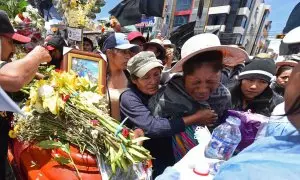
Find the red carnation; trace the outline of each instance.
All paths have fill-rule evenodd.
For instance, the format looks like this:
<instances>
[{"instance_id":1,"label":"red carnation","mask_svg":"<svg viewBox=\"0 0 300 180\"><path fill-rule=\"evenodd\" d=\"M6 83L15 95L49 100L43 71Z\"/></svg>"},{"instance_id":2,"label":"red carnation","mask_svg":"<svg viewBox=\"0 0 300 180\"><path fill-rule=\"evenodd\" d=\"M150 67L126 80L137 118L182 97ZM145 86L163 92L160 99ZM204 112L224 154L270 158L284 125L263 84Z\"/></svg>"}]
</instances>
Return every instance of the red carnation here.
<instances>
[{"instance_id":1,"label":"red carnation","mask_svg":"<svg viewBox=\"0 0 300 180\"><path fill-rule=\"evenodd\" d=\"M62 99L65 103L66 102L69 100L70 96L68 95L62 95Z\"/></svg>"},{"instance_id":2,"label":"red carnation","mask_svg":"<svg viewBox=\"0 0 300 180\"><path fill-rule=\"evenodd\" d=\"M122 134L126 139L129 135L129 130L127 128L123 128L122 130Z\"/></svg>"},{"instance_id":3,"label":"red carnation","mask_svg":"<svg viewBox=\"0 0 300 180\"><path fill-rule=\"evenodd\" d=\"M97 126L99 123L99 121L97 120L92 120L90 121L93 126Z\"/></svg>"}]
</instances>

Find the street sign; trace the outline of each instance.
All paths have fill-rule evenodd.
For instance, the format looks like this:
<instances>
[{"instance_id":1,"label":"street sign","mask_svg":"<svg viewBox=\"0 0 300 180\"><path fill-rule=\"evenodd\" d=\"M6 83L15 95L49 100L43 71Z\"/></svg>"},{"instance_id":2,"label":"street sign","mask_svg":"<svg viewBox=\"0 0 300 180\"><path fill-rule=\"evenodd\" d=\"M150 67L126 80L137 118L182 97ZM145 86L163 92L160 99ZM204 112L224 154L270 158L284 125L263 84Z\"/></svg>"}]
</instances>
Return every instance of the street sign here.
<instances>
[{"instance_id":1,"label":"street sign","mask_svg":"<svg viewBox=\"0 0 300 180\"><path fill-rule=\"evenodd\" d=\"M73 28L69 27L67 28L68 34L68 39L76 41L82 41L82 33L83 33L82 29L77 28Z\"/></svg>"}]
</instances>

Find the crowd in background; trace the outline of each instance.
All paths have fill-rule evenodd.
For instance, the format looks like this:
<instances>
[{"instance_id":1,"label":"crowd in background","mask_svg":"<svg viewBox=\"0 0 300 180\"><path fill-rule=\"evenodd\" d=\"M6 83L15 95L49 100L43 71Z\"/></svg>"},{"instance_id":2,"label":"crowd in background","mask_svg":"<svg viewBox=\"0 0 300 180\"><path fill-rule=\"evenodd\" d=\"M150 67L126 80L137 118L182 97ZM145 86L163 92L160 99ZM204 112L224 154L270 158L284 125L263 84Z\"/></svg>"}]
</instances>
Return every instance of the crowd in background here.
<instances>
[{"instance_id":1,"label":"crowd in background","mask_svg":"<svg viewBox=\"0 0 300 180\"><path fill-rule=\"evenodd\" d=\"M217 126L224 122L224 116L227 110L249 111L271 117L275 107L279 105L283 114L287 116L296 129L299 128L299 105L300 101L299 97L300 67L295 59L286 59L280 63L269 57L260 58L259 56L250 59L246 51L239 47L221 44L217 35L207 33L196 35L189 39L181 48L181 57L175 57L177 48L170 40L160 37L155 38L148 41L139 31L124 34L120 32L107 33L98 38L96 48L93 41L87 37L83 37L83 51L100 54L107 62L107 90L112 118L125 122L127 126L135 130L138 136L146 136L152 139L143 143L155 159L153 160L154 178L163 173L165 169L179 161L194 147L199 143L193 138L196 125L208 126L211 131ZM23 59L23 69L30 65L31 70L27 72L20 71L11 75L12 80L7 78L8 74L4 69L18 63L9 61L9 57L14 53L14 49L7 49L3 43L9 43L13 47L14 32L5 30L1 24L2 55L1 60L6 61L0 71L1 87L7 91L16 91L35 76L38 64L45 61L60 70L63 57L63 47L68 46L64 38L57 34L48 35L45 41L46 50L39 45ZM239 156L251 159L251 153L261 151L272 151L266 158L274 159L276 154L291 153L286 159L292 158L300 143L299 133L292 137L280 134L275 137L282 138L280 143L270 135L268 139L263 139L246 150L227 163L216 178L233 177L232 173L240 173L237 168L230 167L231 164L239 164L241 168L251 169L248 164L239 159ZM9 82L18 80L19 76L23 76L15 87ZM287 168L277 164L278 169ZM289 143L290 148L284 149L287 145L284 143ZM283 147L276 150L274 145ZM285 100L285 112L282 104ZM293 168L287 171L293 173ZM5 16L2 11L1 16Z\"/></svg>"}]
</instances>

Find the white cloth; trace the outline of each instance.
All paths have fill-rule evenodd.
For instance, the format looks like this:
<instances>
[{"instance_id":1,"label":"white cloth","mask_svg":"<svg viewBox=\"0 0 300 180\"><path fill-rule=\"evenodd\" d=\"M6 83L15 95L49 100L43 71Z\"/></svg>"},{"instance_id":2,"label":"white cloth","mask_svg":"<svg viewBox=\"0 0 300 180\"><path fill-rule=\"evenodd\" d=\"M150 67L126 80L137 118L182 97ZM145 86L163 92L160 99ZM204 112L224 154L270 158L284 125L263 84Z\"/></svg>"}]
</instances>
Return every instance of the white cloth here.
<instances>
[{"instance_id":1,"label":"white cloth","mask_svg":"<svg viewBox=\"0 0 300 180\"><path fill-rule=\"evenodd\" d=\"M200 176L194 173L193 170L195 167L199 165L204 166L209 166L209 164L218 162L221 160L206 158L205 155L205 149L209 142L211 138L211 135L208 129L202 128L196 128L195 137L198 140L199 144L195 147L190 150L180 161L176 163L173 167L180 175L180 180L187 180L185 179L192 180L209 180L213 179L214 176L210 175L206 176Z\"/></svg>"}]
</instances>

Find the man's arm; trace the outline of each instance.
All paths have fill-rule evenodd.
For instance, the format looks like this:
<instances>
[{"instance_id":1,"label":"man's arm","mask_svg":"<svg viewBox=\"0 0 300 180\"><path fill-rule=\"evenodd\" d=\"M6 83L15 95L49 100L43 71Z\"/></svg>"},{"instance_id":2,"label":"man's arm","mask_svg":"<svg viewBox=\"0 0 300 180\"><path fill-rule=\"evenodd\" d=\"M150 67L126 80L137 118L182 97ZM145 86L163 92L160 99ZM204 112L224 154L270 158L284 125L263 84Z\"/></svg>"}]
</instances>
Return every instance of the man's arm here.
<instances>
[{"instance_id":1,"label":"man's arm","mask_svg":"<svg viewBox=\"0 0 300 180\"><path fill-rule=\"evenodd\" d=\"M0 70L0 86L6 91L11 92L15 92L19 90L26 84L30 82L34 77L38 69L38 67L41 63L45 62L49 62L51 59L51 57L46 49L40 46L38 46L22 59L11 62L4 65Z\"/></svg>"}]
</instances>

